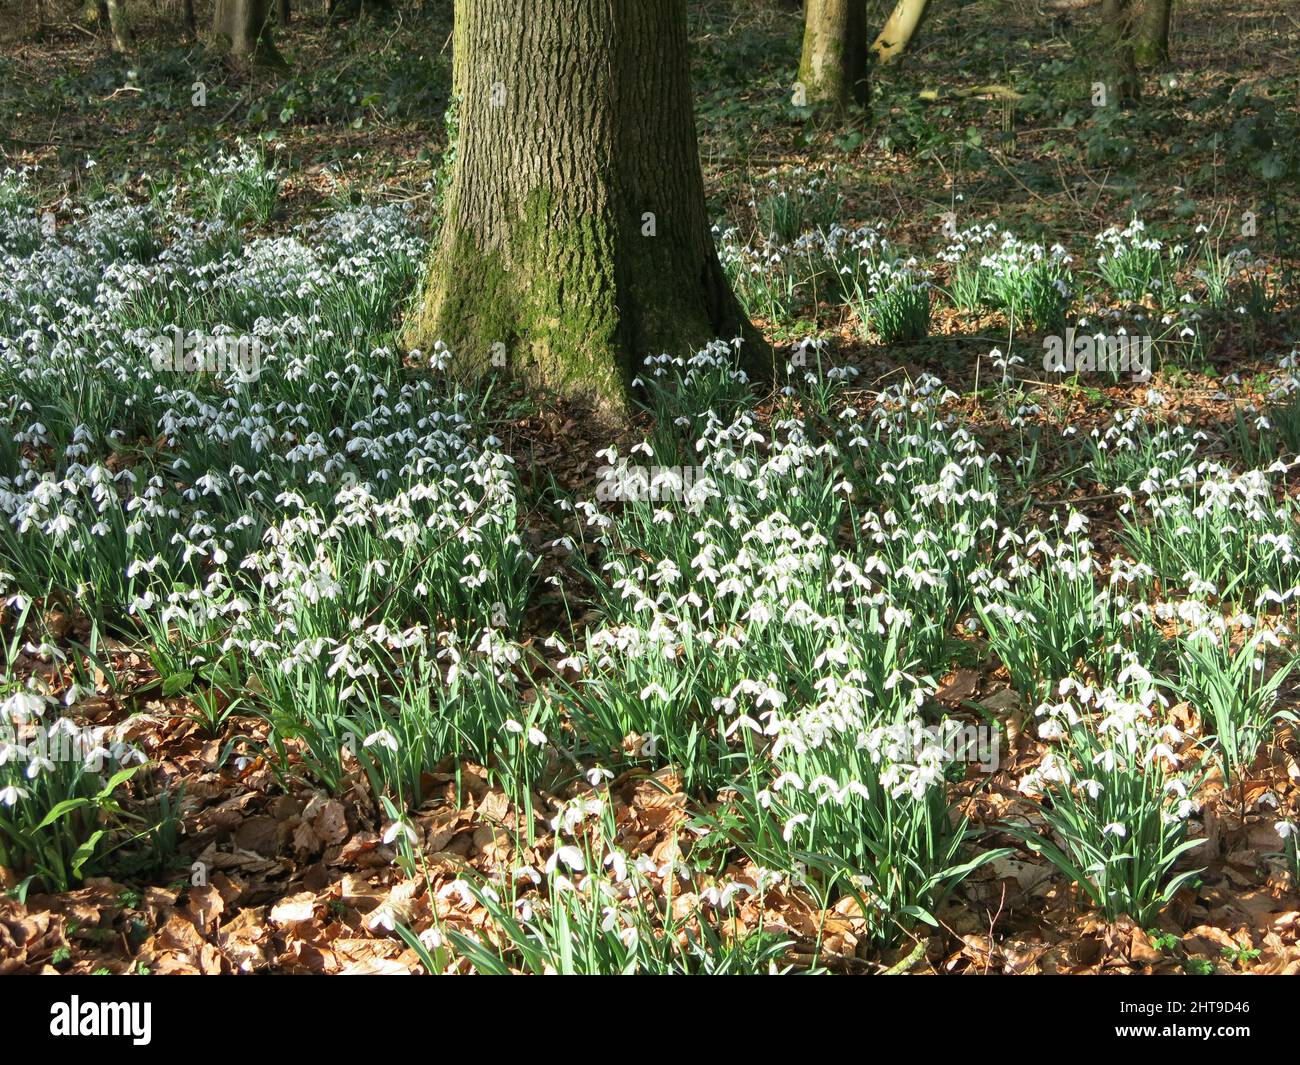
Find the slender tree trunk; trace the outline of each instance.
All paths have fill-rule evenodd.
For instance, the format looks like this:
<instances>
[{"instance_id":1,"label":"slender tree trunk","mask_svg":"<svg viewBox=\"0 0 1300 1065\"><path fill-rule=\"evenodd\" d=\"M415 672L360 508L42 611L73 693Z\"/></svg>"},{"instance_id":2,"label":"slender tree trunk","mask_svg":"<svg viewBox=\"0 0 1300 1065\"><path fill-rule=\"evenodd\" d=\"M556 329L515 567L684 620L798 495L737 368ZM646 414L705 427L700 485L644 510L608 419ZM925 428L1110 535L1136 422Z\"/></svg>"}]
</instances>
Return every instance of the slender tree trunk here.
<instances>
[{"instance_id":1,"label":"slender tree trunk","mask_svg":"<svg viewBox=\"0 0 1300 1065\"><path fill-rule=\"evenodd\" d=\"M116 53L125 55L130 53L133 46L131 29L124 8L124 0L106 0L106 5L112 50Z\"/></svg>"},{"instance_id":2,"label":"slender tree trunk","mask_svg":"<svg viewBox=\"0 0 1300 1065\"><path fill-rule=\"evenodd\" d=\"M1107 92L1115 94L1117 103L1126 106L1136 102L1140 96L1140 82L1137 69L1134 41L1138 0L1104 0L1102 8L1103 30L1103 48L1109 53L1104 60L1108 65Z\"/></svg>"},{"instance_id":3,"label":"slender tree trunk","mask_svg":"<svg viewBox=\"0 0 1300 1065\"><path fill-rule=\"evenodd\" d=\"M197 28L193 0L183 0L183 12L186 30L189 36L194 39L197 35Z\"/></svg>"},{"instance_id":4,"label":"slender tree trunk","mask_svg":"<svg viewBox=\"0 0 1300 1065\"><path fill-rule=\"evenodd\" d=\"M216 0L214 15L214 33L228 48L231 56L241 61L267 65L281 65L283 61L274 45L270 22L271 0Z\"/></svg>"},{"instance_id":5,"label":"slender tree trunk","mask_svg":"<svg viewBox=\"0 0 1300 1065\"><path fill-rule=\"evenodd\" d=\"M888 64L904 52L929 9L928 0L899 0L872 47L880 64Z\"/></svg>"},{"instance_id":6,"label":"slender tree trunk","mask_svg":"<svg viewBox=\"0 0 1300 1065\"><path fill-rule=\"evenodd\" d=\"M277 0L277 22L281 27L286 26L290 23L291 17L291 4L290 0Z\"/></svg>"},{"instance_id":7,"label":"slender tree trunk","mask_svg":"<svg viewBox=\"0 0 1300 1065\"><path fill-rule=\"evenodd\" d=\"M737 303L718 261L706 212L691 97L685 0L460 0L455 9L453 90L459 121L453 176L440 236L418 312L407 322L406 341L426 351L441 339L455 355L454 369L468 375L503 365L538 387L587 398L609 411L623 410L627 383L646 356L693 351L714 339L743 338L742 354L750 370L761 371L765 346Z\"/></svg>"},{"instance_id":8,"label":"slender tree trunk","mask_svg":"<svg viewBox=\"0 0 1300 1065\"><path fill-rule=\"evenodd\" d=\"M852 104L866 105L868 101L866 19L864 0L807 0L802 54L797 83L809 105L842 110Z\"/></svg>"},{"instance_id":9,"label":"slender tree trunk","mask_svg":"<svg viewBox=\"0 0 1300 1065\"><path fill-rule=\"evenodd\" d=\"M1141 0L1141 9L1136 18L1135 35L1135 50L1137 62L1143 66L1156 66L1166 63L1169 58L1169 46L1172 0Z\"/></svg>"}]
</instances>

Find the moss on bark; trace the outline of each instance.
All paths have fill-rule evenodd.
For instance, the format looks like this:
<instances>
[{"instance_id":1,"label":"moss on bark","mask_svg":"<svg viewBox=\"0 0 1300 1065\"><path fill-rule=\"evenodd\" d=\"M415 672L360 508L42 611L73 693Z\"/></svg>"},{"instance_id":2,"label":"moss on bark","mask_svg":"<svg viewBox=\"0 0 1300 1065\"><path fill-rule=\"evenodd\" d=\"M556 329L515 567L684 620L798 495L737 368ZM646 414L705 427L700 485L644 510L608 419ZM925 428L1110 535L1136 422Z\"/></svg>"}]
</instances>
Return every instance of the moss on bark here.
<instances>
[{"instance_id":1,"label":"moss on bark","mask_svg":"<svg viewBox=\"0 0 1300 1065\"><path fill-rule=\"evenodd\" d=\"M755 369L762 365L764 346L729 289L714 249L705 211L691 102L683 0L574 0L563 13L541 0L526 0L522 22L516 0L465 0L458 13L455 47L459 134L446 213L419 307L404 329L406 343L426 350L440 339L453 352L453 369L470 376L501 365L537 386L595 400L599 406L623 410L628 382L643 358L663 352L684 353L718 337L745 336Z\"/></svg>"},{"instance_id":2,"label":"moss on bark","mask_svg":"<svg viewBox=\"0 0 1300 1065\"><path fill-rule=\"evenodd\" d=\"M1139 66L1147 67L1161 66L1169 60L1169 42L1172 0L1143 0L1135 21L1134 42L1135 57Z\"/></svg>"},{"instance_id":3,"label":"moss on bark","mask_svg":"<svg viewBox=\"0 0 1300 1065\"><path fill-rule=\"evenodd\" d=\"M798 78L811 105L840 111L852 105L866 106L869 101L867 65L866 14L862 0L806 0L805 26Z\"/></svg>"},{"instance_id":4,"label":"moss on bark","mask_svg":"<svg viewBox=\"0 0 1300 1065\"><path fill-rule=\"evenodd\" d=\"M213 17L213 32L218 44L228 50L231 58L240 63L269 67L284 67L288 65L275 47L271 26L271 0L216 0Z\"/></svg>"}]
</instances>

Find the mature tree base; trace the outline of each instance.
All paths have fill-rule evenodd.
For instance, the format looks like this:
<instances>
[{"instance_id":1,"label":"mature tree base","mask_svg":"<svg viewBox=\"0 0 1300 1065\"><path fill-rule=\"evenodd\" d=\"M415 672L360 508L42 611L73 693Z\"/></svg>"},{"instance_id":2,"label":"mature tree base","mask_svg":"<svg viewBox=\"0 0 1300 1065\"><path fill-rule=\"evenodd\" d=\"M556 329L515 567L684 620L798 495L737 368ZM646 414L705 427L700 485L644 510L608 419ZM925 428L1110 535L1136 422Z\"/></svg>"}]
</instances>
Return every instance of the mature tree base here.
<instances>
[{"instance_id":1,"label":"mature tree base","mask_svg":"<svg viewBox=\"0 0 1300 1065\"><path fill-rule=\"evenodd\" d=\"M1141 81L1138 73L1134 47L1136 7L1138 0L1103 0L1102 20L1103 24L1103 47L1109 54L1110 71L1107 81L1108 89L1115 94L1115 102L1119 107L1128 108L1136 106L1141 98Z\"/></svg>"},{"instance_id":2,"label":"mature tree base","mask_svg":"<svg viewBox=\"0 0 1300 1065\"><path fill-rule=\"evenodd\" d=\"M216 42L215 50L223 55L230 66L242 70L248 70L255 68L266 70L287 70L291 66L288 62L273 44L261 44L246 51L238 51L230 47L229 43L219 38Z\"/></svg>"},{"instance_id":3,"label":"mature tree base","mask_svg":"<svg viewBox=\"0 0 1300 1065\"><path fill-rule=\"evenodd\" d=\"M625 410L629 383L649 355L692 353L714 340L740 337L747 372L771 371L771 355L732 293L718 259L707 219L691 102L684 0L572 0L564 5L528 0L521 19L518 0L463 0L457 7L454 46L458 131L454 174L439 238L419 306L404 330L406 345L426 351L441 340L453 354L452 371L465 377L505 369L534 387Z\"/></svg>"},{"instance_id":4,"label":"mature tree base","mask_svg":"<svg viewBox=\"0 0 1300 1065\"><path fill-rule=\"evenodd\" d=\"M129 55L133 49L133 35L126 13L123 0L106 0L111 46L114 53L121 55Z\"/></svg>"},{"instance_id":5,"label":"mature tree base","mask_svg":"<svg viewBox=\"0 0 1300 1065\"><path fill-rule=\"evenodd\" d=\"M1170 56L1167 42L1137 40L1134 45L1135 58L1138 65L1144 68L1151 68L1162 67L1168 63Z\"/></svg>"},{"instance_id":6,"label":"mature tree base","mask_svg":"<svg viewBox=\"0 0 1300 1065\"><path fill-rule=\"evenodd\" d=\"M451 373L467 380L503 370L532 386L616 414L625 413L629 386L645 358L660 354L690 355L715 339L741 338L741 365L754 378L772 375L772 350L740 309L716 260L702 259L692 273L664 272L641 247L622 248L613 228L596 218L563 227L550 226L541 198L535 198L505 249L484 253L467 233L448 232L432 264L420 304L403 331L406 346L427 352L440 340L452 354Z\"/></svg>"},{"instance_id":7,"label":"mature tree base","mask_svg":"<svg viewBox=\"0 0 1300 1065\"><path fill-rule=\"evenodd\" d=\"M866 10L861 0L809 0L805 13L805 26L798 80L808 105L836 113L844 113L853 106L866 107L869 101L866 36Z\"/></svg>"},{"instance_id":8,"label":"mature tree base","mask_svg":"<svg viewBox=\"0 0 1300 1065\"><path fill-rule=\"evenodd\" d=\"M218 49L224 50L232 63L239 66L251 66L285 68L287 64L274 45L270 22L270 0L218 0L214 11L213 32Z\"/></svg>"},{"instance_id":9,"label":"mature tree base","mask_svg":"<svg viewBox=\"0 0 1300 1065\"><path fill-rule=\"evenodd\" d=\"M1163 66L1168 63L1170 56L1170 34L1172 14L1172 0L1144 0L1134 19L1134 47L1136 62L1146 68Z\"/></svg>"}]
</instances>

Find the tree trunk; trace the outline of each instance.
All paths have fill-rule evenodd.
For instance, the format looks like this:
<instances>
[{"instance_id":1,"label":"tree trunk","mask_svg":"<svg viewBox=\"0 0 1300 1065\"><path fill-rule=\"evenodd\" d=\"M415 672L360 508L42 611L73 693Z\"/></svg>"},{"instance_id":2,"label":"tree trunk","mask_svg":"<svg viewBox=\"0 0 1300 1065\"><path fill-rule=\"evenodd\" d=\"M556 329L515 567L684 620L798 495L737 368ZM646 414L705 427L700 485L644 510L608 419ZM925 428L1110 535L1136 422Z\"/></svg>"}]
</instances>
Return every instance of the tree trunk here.
<instances>
[{"instance_id":1,"label":"tree trunk","mask_svg":"<svg viewBox=\"0 0 1300 1065\"><path fill-rule=\"evenodd\" d=\"M277 22L281 27L286 26L290 23L291 17L291 5L290 0L277 0Z\"/></svg>"},{"instance_id":2,"label":"tree trunk","mask_svg":"<svg viewBox=\"0 0 1300 1065\"><path fill-rule=\"evenodd\" d=\"M1138 0L1104 0L1102 9L1103 29L1103 48L1107 50L1110 73L1107 82L1107 92L1115 94L1117 104L1126 106L1136 102L1140 96L1140 82L1137 70L1134 40Z\"/></svg>"},{"instance_id":3,"label":"tree trunk","mask_svg":"<svg viewBox=\"0 0 1300 1065\"><path fill-rule=\"evenodd\" d=\"M1168 62L1172 0L1142 0L1142 7L1136 19L1135 34L1135 53L1137 62L1143 66L1157 66Z\"/></svg>"},{"instance_id":4,"label":"tree trunk","mask_svg":"<svg viewBox=\"0 0 1300 1065\"><path fill-rule=\"evenodd\" d=\"M807 0L805 11L805 26L798 82L809 105L842 110L852 104L866 105L868 101L866 22L865 3L861 0Z\"/></svg>"},{"instance_id":5,"label":"tree trunk","mask_svg":"<svg viewBox=\"0 0 1300 1065\"><path fill-rule=\"evenodd\" d=\"M197 28L193 0L183 0L183 12L186 30L189 36L194 39L197 35Z\"/></svg>"},{"instance_id":6,"label":"tree trunk","mask_svg":"<svg viewBox=\"0 0 1300 1065\"><path fill-rule=\"evenodd\" d=\"M713 339L743 338L742 356L750 370L761 372L765 346L739 306L719 265L706 212L691 97L685 0L461 0L455 8L453 93L459 108L454 170L439 242L418 311L406 325L406 341L427 351L441 339L454 354L453 370L468 375L504 365L533 385L588 400L609 411L623 410L627 383L646 356L694 351Z\"/></svg>"},{"instance_id":7,"label":"tree trunk","mask_svg":"<svg viewBox=\"0 0 1300 1065\"><path fill-rule=\"evenodd\" d=\"M270 0L216 0L214 15L214 33L228 48L231 56L241 61L267 65L281 65L283 61L274 45L270 23Z\"/></svg>"},{"instance_id":8,"label":"tree trunk","mask_svg":"<svg viewBox=\"0 0 1300 1065\"><path fill-rule=\"evenodd\" d=\"M871 47L881 65L888 64L904 52L922 21L929 8L928 0L899 0L881 32Z\"/></svg>"},{"instance_id":9,"label":"tree trunk","mask_svg":"<svg viewBox=\"0 0 1300 1065\"><path fill-rule=\"evenodd\" d=\"M106 0L106 5L112 50L116 53L125 55L130 53L132 49L132 36L130 27L124 8L124 0Z\"/></svg>"}]
</instances>

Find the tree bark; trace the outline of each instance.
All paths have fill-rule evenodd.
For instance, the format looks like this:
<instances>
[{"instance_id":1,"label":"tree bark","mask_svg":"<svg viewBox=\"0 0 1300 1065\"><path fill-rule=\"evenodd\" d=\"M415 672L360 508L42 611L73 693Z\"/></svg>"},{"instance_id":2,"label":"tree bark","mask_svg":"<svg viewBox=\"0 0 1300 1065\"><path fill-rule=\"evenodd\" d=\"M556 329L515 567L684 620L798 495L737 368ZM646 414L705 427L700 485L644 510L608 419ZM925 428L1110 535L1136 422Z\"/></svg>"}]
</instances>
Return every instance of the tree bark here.
<instances>
[{"instance_id":1,"label":"tree bark","mask_svg":"<svg viewBox=\"0 0 1300 1065\"><path fill-rule=\"evenodd\" d=\"M266 65L282 65L283 61L274 45L270 22L271 0L216 0L214 15L214 35L227 46L232 57L240 61Z\"/></svg>"},{"instance_id":2,"label":"tree bark","mask_svg":"<svg viewBox=\"0 0 1300 1065\"><path fill-rule=\"evenodd\" d=\"M183 14L187 33L192 38L197 37L197 27L193 0L183 0Z\"/></svg>"},{"instance_id":3,"label":"tree bark","mask_svg":"<svg viewBox=\"0 0 1300 1065\"><path fill-rule=\"evenodd\" d=\"M106 5L112 50L116 53L125 55L130 53L133 45L131 29L125 13L123 0L106 0Z\"/></svg>"},{"instance_id":4,"label":"tree bark","mask_svg":"<svg viewBox=\"0 0 1300 1065\"><path fill-rule=\"evenodd\" d=\"M1110 72L1106 90L1116 95L1118 104L1125 106L1135 103L1140 97L1140 82L1137 69L1135 46L1135 31L1138 0L1104 0L1102 9L1103 29L1103 47L1109 51L1108 59Z\"/></svg>"},{"instance_id":5,"label":"tree bark","mask_svg":"<svg viewBox=\"0 0 1300 1065\"><path fill-rule=\"evenodd\" d=\"M904 52L929 9L928 0L899 0L872 47L878 62L883 65L891 62Z\"/></svg>"},{"instance_id":6,"label":"tree bark","mask_svg":"<svg viewBox=\"0 0 1300 1065\"><path fill-rule=\"evenodd\" d=\"M624 410L627 383L647 355L691 353L713 339L743 338L742 357L750 371L761 371L765 345L742 311L719 264L706 212L691 97L685 0L460 0L455 11L453 96L458 103L459 134L441 234L418 310L405 327L407 342L426 351L441 339L454 355L453 369L468 376L504 366L536 387L586 399L613 413Z\"/></svg>"},{"instance_id":7,"label":"tree bark","mask_svg":"<svg viewBox=\"0 0 1300 1065\"><path fill-rule=\"evenodd\" d=\"M807 0L802 54L798 77L798 83L809 105L841 111L853 104L865 106L868 102L866 15L864 0Z\"/></svg>"},{"instance_id":8,"label":"tree bark","mask_svg":"<svg viewBox=\"0 0 1300 1065\"><path fill-rule=\"evenodd\" d=\"M1157 66L1169 61L1169 46L1172 0L1142 0L1142 7L1136 18L1135 33L1135 53L1137 62L1143 66Z\"/></svg>"},{"instance_id":9,"label":"tree bark","mask_svg":"<svg viewBox=\"0 0 1300 1065\"><path fill-rule=\"evenodd\" d=\"M291 5L290 0L277 0L277 22L281 27L286 26L290 23L291 17Z\"/></svg>"}]
</instances>

